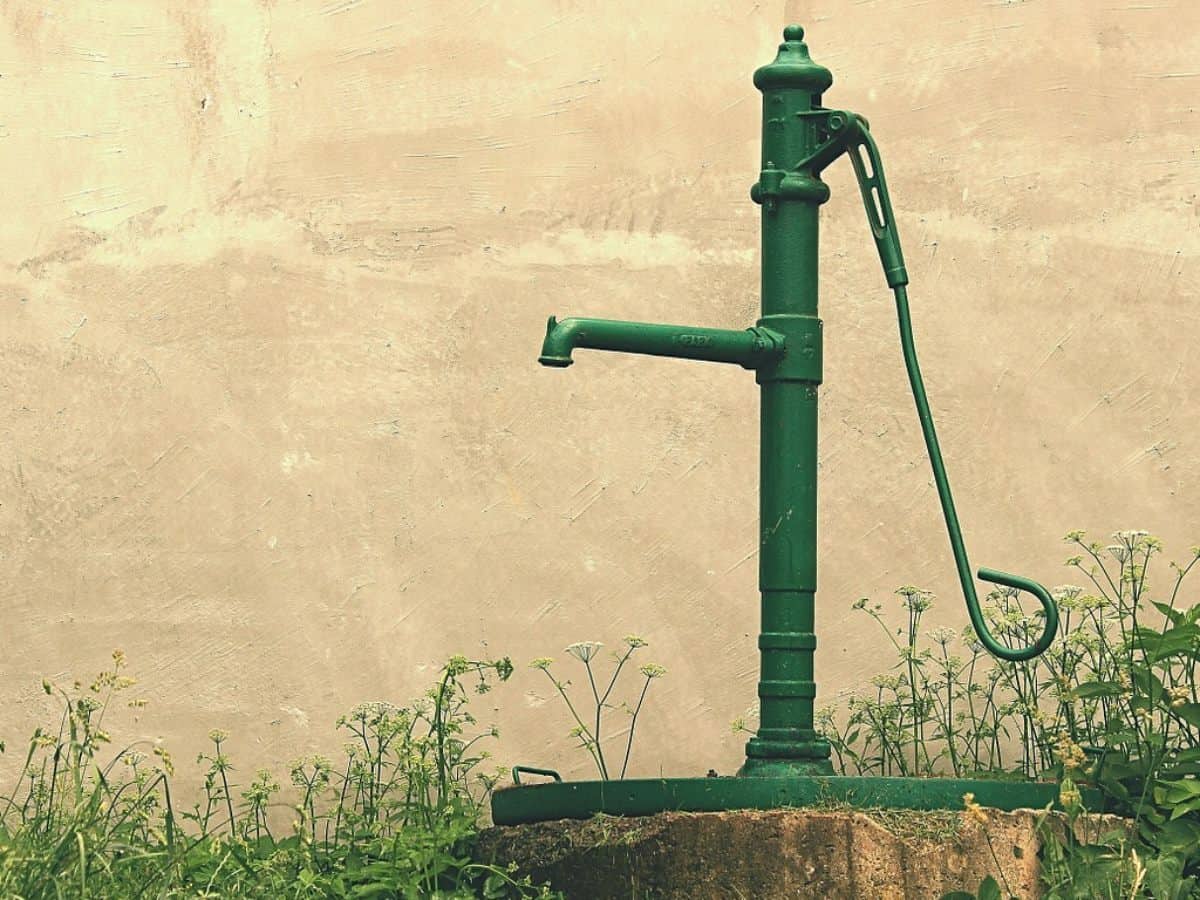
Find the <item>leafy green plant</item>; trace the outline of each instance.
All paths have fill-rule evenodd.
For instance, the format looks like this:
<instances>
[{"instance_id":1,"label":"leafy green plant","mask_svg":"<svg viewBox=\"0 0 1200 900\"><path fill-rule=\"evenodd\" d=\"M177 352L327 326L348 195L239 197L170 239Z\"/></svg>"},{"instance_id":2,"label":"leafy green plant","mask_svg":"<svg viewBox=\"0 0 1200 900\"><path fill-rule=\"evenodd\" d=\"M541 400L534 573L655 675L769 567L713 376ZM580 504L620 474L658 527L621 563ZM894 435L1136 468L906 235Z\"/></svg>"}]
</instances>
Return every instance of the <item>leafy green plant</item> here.
<instances>
[{"instance_id":1,"label":"leafy green plant","mask_svg":"<svg viewBox=\"0 0 1200 900\"><path fill-rule=\"evenodd\" d=\"M554 659L543 657L533 660L530 667L543 671L567 707L575 723L570 734L590 756L595 764L602 780L610 780L609 762L605 755L603 740L606 711L619 710L628 715L629 721L621 766L617 778L624 778L628 765L638 716L642 708L651 682L665 675L667 670L659 665L651 663L641 665L638 670L644 678L635 704L612 702L613 693L622 672L635 652L648 645L645 639L630 634L623 639L623 649L611 653L613 665L606 686L592 664L604 644L590 641L571 644L563 651L582 663L585 669L592 700L587 721L581 716L568 691L571 681L557 679L551 671Z\"/></svg>"},{"instance_id":2,"label":"leafy green plant","mask_svg":"<svg viewBox=\"0 0 1200 900\"><path fill-rule=\"evenodd\" d=\"M495 729L475 733L477 724L468 708L469 696L511 676L508 659L473 661L457 655L446 664L436 685L406 707L383 702L363 703L337 722L348 738L340 764L315 755L293 762L287 791L268 769L240 785L227 752L228 733L210 732L211 748L197 757L204 773L201 799L189 809L181 809L170 787L176 764L164 747L136 743L113 751L105 723L111 709L136 682L125 673L125 655L117 651L112 666L90 684L62 688L44 681L44 690L61 701L59 726L35 730L16 784L0 801L0 895L32 899L77 897L548 897L552 895L504 869L474 862L471 855L482 805L499 775L483 770L488 755L476 746Z\"/></svg>"},{"instance_id":3,"label":"leafy green plant","mask_svg":"<svg viewBox=\"0 0 1200 900\"><path fill-rule=\"evenodd\" d=\"M963 891L950 892L942 896L941 900L998 900L1002 897L1000 885L992 876L986 876L981 883L976 893L970 893Z\"/></svg>"},{"instance_id":4,"label":"leafy green plant","mask_svg":"<svg viewBox=\"0 0 1200 900\"><path fill-rule=\"evenodd\" d=\"M1071 875L1098 868L1093 859L1116 858L1129 864L1131 889L1125 896L1184 897L1194 894L1200 870L1200 715L1196 679L1200 661L1200 605L1180 606L1182 582L1200 559L1200 548L1194 548L1187 564L1169 563L1174 575L1169 591L1156 600L1148 588L1150 562L1162 551L1161 542L1142 531L1117 532L1115 545L1085 542L1082 531L1066 537L1080 552L1067 563L1085 576L1091 590L1069 589L1065 613L1080 613L1093 640L1084 642L1079 657L1059 664L1067 695L1061 718L1068 739L1091 748L1094 761L1085 766L1081 757L1063 760L1062 785L1077 773L1102 788L1111 810L1132 819L1136 830L1127 852L1111 840L1084 847L1068 845L1062 861ZM1052 896L1080 896L1066 889Z\"/></svg>"},{"instance_id":5,"label":"leafy green plant","mask_svg":"<svg viewBox=\"0 0 1200 900\"><path fill-rule=\"evenodd\" d=\"M1200 558L1198 547L1185 564L1169 563L1173 576L1163 594L1152 593L1148 574L1163 546L1145 531L1117 531L1111 544L1090 541L1078 530L1065 537L1074 551L1067 563L1084 585L1063 585L1053 591L1061 611L1060 635L1044 655L1023 664L990 659L969 631L958 634L949 629L921 630L922 619L933 603L932 595L912 587L900 588L902 623L894 628L881 604L862 599L853 605L878 623L896 650L897 665L871 679L871 690L851 693L844 714L829 706L817 716L843 771L879 774L1058 779L1067 828L1043 816L1045 878L1050 897L1187 897L1195 890L1200 866L1200 706L1196 682L1200 654L1200 605L1181 603L1183 582ZM1041 632L1043 613L1026 614L1015 591L1002 589L989 595L985 613L995 634L1014 644L1027 644ZM1132 838L1119 831L1082 840L1074 828L1083 812L1078 783L1100 787L1110 811L1129 817L1135 826Z\"/></svg>"}]
</instances>

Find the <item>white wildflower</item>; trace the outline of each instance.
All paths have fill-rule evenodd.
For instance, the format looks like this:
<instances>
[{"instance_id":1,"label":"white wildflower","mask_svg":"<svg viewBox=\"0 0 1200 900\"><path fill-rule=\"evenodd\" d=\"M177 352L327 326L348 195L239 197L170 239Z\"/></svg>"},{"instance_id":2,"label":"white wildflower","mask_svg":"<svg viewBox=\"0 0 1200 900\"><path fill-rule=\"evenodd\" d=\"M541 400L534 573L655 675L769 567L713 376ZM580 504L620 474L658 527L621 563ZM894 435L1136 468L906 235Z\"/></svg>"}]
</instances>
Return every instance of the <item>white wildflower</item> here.
<instances>
[{"instance_id":1,"label":"white wildflower","mask_svg":"<svg viewBox=\"0 0 1200 900\"><path fill-rule=\"evenodd\" d=\"M601 642L589 641L584 641L571 644L564 649L564 652L577 658L582 662L587 663L594 657L603 645Z\"/></svg>"}]
</instances>

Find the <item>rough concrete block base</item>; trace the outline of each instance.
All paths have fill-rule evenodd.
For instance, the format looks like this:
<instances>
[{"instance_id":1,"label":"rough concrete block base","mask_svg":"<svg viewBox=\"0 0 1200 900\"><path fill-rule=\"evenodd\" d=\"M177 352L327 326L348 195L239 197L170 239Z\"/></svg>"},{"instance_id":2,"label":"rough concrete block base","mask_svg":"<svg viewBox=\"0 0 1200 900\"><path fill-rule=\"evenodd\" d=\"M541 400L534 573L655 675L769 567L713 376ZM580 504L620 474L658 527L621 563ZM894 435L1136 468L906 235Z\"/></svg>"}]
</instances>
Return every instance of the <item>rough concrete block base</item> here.
<instances>
[{"instance_id":1,"label":"rough concrete block base","mask_svg":"<svg viewBox=\"0 0 1200 900\"><path fill-rule=\"evenodd\" d=\"M955 890L975 891L988 874L1020 899L1039 896L1039 867L1036 823L1041 811L987 812L987 823L972 822L959 812L875 812L807 810L775 810L708 813L669 813L643 818L598 817L585 821L566 820L488 829L481 837L479 857L500 864L512 863L539 882L548 881L572 900L592 898L688 898L816 898L866 900L873 898L927 900Z\"/></svg>"}]
</instances>

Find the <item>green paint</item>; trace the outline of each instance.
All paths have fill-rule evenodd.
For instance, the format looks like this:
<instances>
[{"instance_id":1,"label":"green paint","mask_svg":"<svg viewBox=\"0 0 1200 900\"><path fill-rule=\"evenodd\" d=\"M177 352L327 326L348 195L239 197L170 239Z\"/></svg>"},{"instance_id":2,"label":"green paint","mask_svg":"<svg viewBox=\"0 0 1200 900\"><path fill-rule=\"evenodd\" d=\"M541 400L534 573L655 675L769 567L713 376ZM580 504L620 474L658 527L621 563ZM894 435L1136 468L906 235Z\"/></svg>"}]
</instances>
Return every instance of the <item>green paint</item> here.
<instances>
[{"instance_id":1,"label":"green paint","mask_svg":"<svg viewBox=\"0 0 1200 900\"><path fill-rule=\"evenodd\" d=\"M979 805L1000 810L1042 809L1051 804L1059 810L1057 784L950 778L888 778L841 776L795 776L791 777L644 779L546 783L503 789L492 794L493 821L500 826L567 818L588 818L596 814L638 816L670 811L704 812L737 809L770 809L844 803L855 807L924 810L963 808L963 795L971 792ZM1087 809L1100 810L1103 805L1100 793L1087 787L1081 791Z\"/></svg>"},{"instance_id":2,"label":"green paint","mask_svg":"<svg viewBox=\"0 0 1200 900\"><path fill-rule=\"evenodd\" d=\"M980 579L1032 592L1043 605L1046 628L1031 647L1007 648L993 639L982 616L915 353L906 294L907 275L879 154L866 121L852 112L823 108L821 94L833 84L830 71L811 60L800 26L787 26L775 61L756 70L753 83L763 94L761 173L750 195L762 207L762 316L753 328L739 331L576 318L549 321L540 361L546 366L568 367L576 347L735 363L754 371L761 390L760 435L760 526L759 577L761 596L760 728L746 746L747 761L739 774L765 779L832 775L829 746L813 728L817 517L818 388L822 379L822 326L818 314L818 210L831 194L820 173L843 154L850 155L887 282L896 295L901 345L969 615L980 640L991 653L1008 660L1026 660L1047 649L1057 629L1057 610L1047 590L1034 581L989 569L978 570ZM888 805L906 806L905 791L917 797L928 780L893 788L880 783L872 796ZM640 791L645 782L623 782L600 792ZM691 781L661 783L692 796ZM739 791L722 780L716 795L733 804L724 791ZM570 794L577 785L547 787ZM960 806L962 790L946 801Z\"/></svg>"},{"instance_id":3,"label":"green paint","mask_svg":"<svg viewBox=\"0 0 1200 900\"><path fill-rule=\"evenodd\" d=\"M784 336L765 328L753 328L742 331L684 326L662 325L598 319L570 318L559 321L553 316L548 321L547 332L539 362L549 367L565 367L573 364L572 351L576 348L597 349L740 364L746 368L753 368L781 357L784 351Z\"/></svg>"}]
</instances>

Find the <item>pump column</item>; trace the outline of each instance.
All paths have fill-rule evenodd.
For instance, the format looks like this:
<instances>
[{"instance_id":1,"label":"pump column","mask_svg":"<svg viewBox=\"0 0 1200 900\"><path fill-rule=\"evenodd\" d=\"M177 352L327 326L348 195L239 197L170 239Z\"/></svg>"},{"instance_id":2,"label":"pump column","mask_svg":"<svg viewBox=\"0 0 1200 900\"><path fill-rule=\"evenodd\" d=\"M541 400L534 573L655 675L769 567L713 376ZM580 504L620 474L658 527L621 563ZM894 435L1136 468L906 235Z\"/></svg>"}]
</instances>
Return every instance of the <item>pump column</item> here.
<instances>
[{"instance_id":1,"label":"pump column","mask_svg":"<svg viewBox=\"0 0 1200 900\"><path fill-rule=\"evenodd\" d=\"M817 401L822 372L821 322L818 318L818 221L820 205L829 197L828 187L813 173L794 169L820 143L814 109L833 80L830 72L810 59L800 26L787 27L775 61L755 71L754 84L763 94L762 172L751 197L762 206L762 317L757 324L785 335L785 354L776 364L758 369L757 380L761 387L760 506L761 671L759 684L760 728L746 746L747 759L740 774L750 776L832 774L829 744L814 730L814 615L817 539Z\"/></svg>"}]
</instances>

